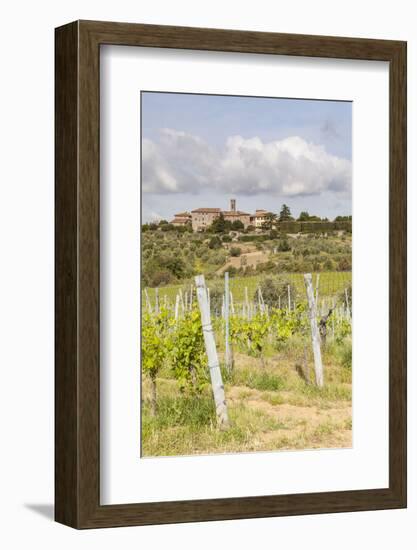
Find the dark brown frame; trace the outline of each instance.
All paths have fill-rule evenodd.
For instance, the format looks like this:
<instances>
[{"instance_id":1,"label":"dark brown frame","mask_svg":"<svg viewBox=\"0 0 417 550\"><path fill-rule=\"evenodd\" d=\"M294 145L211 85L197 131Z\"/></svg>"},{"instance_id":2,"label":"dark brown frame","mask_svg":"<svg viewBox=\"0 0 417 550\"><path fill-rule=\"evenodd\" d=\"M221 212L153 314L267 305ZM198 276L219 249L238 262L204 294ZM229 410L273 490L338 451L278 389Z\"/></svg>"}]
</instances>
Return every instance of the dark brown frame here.
<instances>
[{"instance_id":1,"label":"dark brown frame","mask_svg":"<svg viewBox=\"0 0 417 550\"><path fill-rule=\"evenodd\" d=\"M56 280L55 461L55 521L77 528L90 528L276 516L401 508L406 507L406 42L163 26L85 21L77 21L56 29L56 97ZM319 493L117 505L99 505L99 363L99 53L101 44L109 44L331 58L389 61L390 96L389 173L390 224L389 265L390 288L389 342L389 488Z\"/></svg>"}]
</instances>

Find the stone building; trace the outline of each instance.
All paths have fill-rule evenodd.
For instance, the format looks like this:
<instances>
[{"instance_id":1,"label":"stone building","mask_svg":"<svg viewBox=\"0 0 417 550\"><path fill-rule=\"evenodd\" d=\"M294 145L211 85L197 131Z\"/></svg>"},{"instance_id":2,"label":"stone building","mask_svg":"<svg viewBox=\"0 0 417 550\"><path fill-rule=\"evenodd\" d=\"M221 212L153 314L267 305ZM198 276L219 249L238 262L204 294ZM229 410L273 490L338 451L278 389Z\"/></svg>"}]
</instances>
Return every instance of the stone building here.
<instances>
[{"instance_id":1,"label":"stone building","mask_svg":"<svg viewBox=\"0 0 417 550\"><path fill-rule=\"evenodd\" d=\"M216 218L220 216L221 210L220 208L199 208L191 211L192 225L193 231L200 231L205 229L209 227Z\"/></svg>"},{"instance_id":2,"label":"stone building","mask_svg":"<svg viewBox=\"0 0 417 550\"><path fill-rule=\"evenodd\" d=\"M174 218L170 223L177 226L184 226L192 222L192 217L190 213L188 212L183 212L174 215Z\"/></svg>"},{"instance_id":3,"label":"stone building","mask_svg":"<svg viewBox=\"0 0 417 550\"><path fill-rule=\"evenodd\" d=\"M219 208L199 208L191 211L191 221L193 231L202 231L208 228L216 218L223 214L224 219L231 222L238 221L242 222L245 229L251 225L261 228L269 212L264 210L256 210L255 215L242 211L236 209L236 199L230 199L230 210L222 210ZM177 216L181 216L185 213L176 215Z\"/></svg>"},{"instance_id":4,"label":"stone building","mask_svg":"<svg viewBox=\"0 0 417 550\"><path fill-rule=\"evenodd\" d=\"M250 220L251 216L250 214L236 209L236 200L231 198L230 205L230 210L226 211L222 211L223 217L224 215L225 220L232 222L237 221L241 221L244 227L247 228L250 224Z\"/></svg>"}]
</instances>

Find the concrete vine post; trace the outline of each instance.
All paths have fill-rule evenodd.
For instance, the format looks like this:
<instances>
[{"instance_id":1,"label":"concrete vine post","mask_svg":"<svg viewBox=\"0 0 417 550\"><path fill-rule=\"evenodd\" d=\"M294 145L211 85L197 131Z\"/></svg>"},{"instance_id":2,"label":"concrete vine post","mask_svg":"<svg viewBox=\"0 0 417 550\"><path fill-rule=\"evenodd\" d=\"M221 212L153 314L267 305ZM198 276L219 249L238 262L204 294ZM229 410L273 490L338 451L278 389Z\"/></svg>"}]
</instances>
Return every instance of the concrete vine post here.
<instances>
[{"instance_id":1,"label":"concrete vine post","mask_svg":"<svg viewBox=\"0 0 417 550\"><path fill-rule=\"evenodd\" d=\"M146 302L149 314L150 313L152 313L152 306L150 301L148 292L146 288L145 288L144 292L145 294Z\"/></svg>"},{"instance_id":2,"label":"concrete vine post","mask_svg":"<svg viewBox=\"0 0 417 550\"><path fill-rule=\"evenodd\" d=\"M323 377L323 369L320 344L320 336L317 321L317 312L312 281L312 274L304 274L304 277L307 295L309 309L309 313L311 332L314 360L316 385L322 388L324 384Z\"/></svg>"},{"instance_id":3,"label":"concrete vine post","mask_svg":"<svg viewBox=\"0 0 417 550\"><path fill-rule=\"evenodd\" d=\"M230 312L230 301L229 278L229 273L225 271L224 276L224 307L225 329L225 366L228 372L230 373L232 369L232 356L230 342L230 326L229 322Z\"/></svg>"},{"instance_id":4,"label":"concrete vine post","mask_svg":"<svg viewBox=\"0 0 417 550\"><path fill-rule=\"evenodd\" d=\"M211 322L210 310L207 297L204 275L199 275L195 277L197 298L200 310L203 333L210 375L213 394L216 408L217 421L220 428L225 429L229 428L229 423L227 407L225 397L224 388L216 347L214 334Z\"/></svg>"},{"instance_id":5,"label":"concrete vine post","mask_svg":"<svg viewBox=\"0 0 417 550\"><path fill-rule=\"evenodd\" d=\"M248 289L245 285L245 303L247 319L251 319L250 305L249 302L248 293Z\"/></svg>"},{"instance_id":6,"label":"concrete vine post","mask_svg":"<svg viewBox=\"0 0 417 550\"><path fill-rule=\"evenodd\" d=\"M346 306L347 317L349 318L351 313L350 310L350 305L349 301L348 292L347 288L345 288L344 293L345 294Z\"/></svg>"},{"instance_id":7,"label":"concrete vine post","mask_svg":"<svg viewBox=\"0 0 417 550\"><path fill-rule=\"evenodd\" d=\"M316 278L316 282L315 297L315 301L317 305L319 302L319 287L320 275L321 274L317 273Z\"/></svg>"},{"instance_id":8,"label":"concrete vine post","mask_svg":"<svg viewBox=\"0 0 417 550\"><path fill-rule=\"evenodd\" d=\"M175 321L178 321L179 313L179 308L180 298L178 292L176 296L175 307Z\"/></svg>"},{"instance_id":9,"label":"concrete vine post","mask_svg":"<svg viewBox=\"0 0 417 550\"><path fill-rule=\"evenodd\" d=\"M184 316L185 312L185 306L184 302L183 293L181 288L179 288L179 294L181 307L183 316Z\"/></svg>"}]
</instances>

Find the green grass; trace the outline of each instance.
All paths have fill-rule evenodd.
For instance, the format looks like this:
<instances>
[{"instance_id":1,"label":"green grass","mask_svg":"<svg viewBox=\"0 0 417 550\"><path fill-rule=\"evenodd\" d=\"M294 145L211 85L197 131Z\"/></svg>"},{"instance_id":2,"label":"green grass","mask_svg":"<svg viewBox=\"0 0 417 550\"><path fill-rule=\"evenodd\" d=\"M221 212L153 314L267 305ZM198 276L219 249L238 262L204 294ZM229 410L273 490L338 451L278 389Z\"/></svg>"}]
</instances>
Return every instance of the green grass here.
<instances>
[{"instance_id":1,"label":"green grass","mask_svg":"<svg viewBox=\"0 0 417 550\"><path fill-rule=\"evenodd\" d=\"M269 356L262 367L261 359L250 357L244 353L234 352L235 366L230 375L222 368L230 422L230 429L222 430L217 427L216 416L211 387L207 384L200 395L191 395L180 391L178 382L173 378L168 365L160 371L157 380L157 415L152 417L150 407L151 386L147 375L142 375L142 456L172 456L265 450L342 447L350 445L352 388L351 383L352 371L344 365L343 358L351 344L349 336L344 343L328 345L323 356L325 385L322 389L313 384L314 374L313 362L310 352L307 358L310 368L312 384L308 385L296 370L296 358L288 355L289 350Z\"/></svg>"},{"instance_id":2,"label":"green grass","mask_svg":"<svg viewBox=\"0 0 417 550\"><path fill-rule=\"evenodd\" d=\"M328 383L322 388L312 385L305 385L301 386L301 393L309 398L316 399L314 400L333 401L335 402L340 401L351 401L352 397L352 390L350 385L346 385L334 383Z\"/></svg>"},{"instance_id":3,"label":"green grass","mask_svg":"<svg viewBox=\"0 0 417 550\"><path fill-rule=\"evenodd\" d=\"M158 406L156 418L151 418L149 414L144 415L145 421L142 427L146 431L150 425L158 429L174 426L184 426L199 427L203 425L210 425L216 422L216 417L213 399L209 395L191 396L179 395L181 396L165 396L158 400ZM145 401L144 408L144 412L149 413L149 404Z\"/></svg>"},{"instance_id":4,"label":"green grass","mask_svg":"<svg viewBox=\"0 0 417 550\"><path fill-rule=\"evenodd\" d=\"M151 417L148 403L144 402L142 410L142 437L143 445L142 456L169 456L193 454L201 454L217 452L231 452L241 450L254 450L254 444L257 434L273 430L286 429L285 424L276 420L259 410L253 410L242 404L229 408L230 426L229 430L219 430L216 425L213 407L209 404L207 396L200 396L188 401L184 398L176 399L165 397L158 400L158 413L156 417ZM191 405L192 412L185 410Z\"/></svg>"},{"instance_id":5,"label":"green grass","mask_svg":"<svg viewBox=\"0 0 417 550\"><path fill-rule=\"evenodd\" d=\"M252 389L263 391L275 391L284 390L286 387L286 383L283 377L277 374L274 374L264 370L243 369L236 372L233 377L234 384L239 385L244 385Z\"/></svg>"},{"instance_id":6,"label":"green grass","mask_svg":"<svg viewBox=\"0 0 417 550\"><path fill-rule=\"evenodd\" d=\"M351 272L321 272L319 282L319 294L321 298L331 297L343 291L347 286L351 284ZM235 277L230 279L230 287L235 302L244 302L245 287L247 287L249 296L252 298L263 275L256 275L245 277ZM166 295L168 302L174 303L179 289L185 290L189 290L192 283L191 279L188 283L179 284L162 287L158 290L161 305ZM289 280L294 286L299 296L305 299L305 290L303 274L299 273L288 274L284 273L283 276ZM155 301L155 289L147 289L149 297L151 301ZM142 297L142 303L145 304L145 295L143 290ZM315 282L317 274L313 274L313 279ZM210 286L210 281L207 281L207 286Z\"/></svg>"}]
</instances>

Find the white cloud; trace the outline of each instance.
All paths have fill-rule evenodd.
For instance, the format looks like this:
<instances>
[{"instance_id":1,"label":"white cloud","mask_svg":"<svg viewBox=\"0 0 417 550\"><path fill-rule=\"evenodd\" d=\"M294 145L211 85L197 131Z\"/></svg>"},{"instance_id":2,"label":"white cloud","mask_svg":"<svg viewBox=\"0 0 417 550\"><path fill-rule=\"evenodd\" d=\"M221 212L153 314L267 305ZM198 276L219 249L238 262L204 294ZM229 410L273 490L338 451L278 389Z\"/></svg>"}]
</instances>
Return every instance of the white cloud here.
<instances>
[{"instance_id":1,"label":"white cloud","mask_svg":"<svg viewBox=\"0 0 417 550\"><path fill-rule=\"evenodd\" d=\"M162 194L190 192L199 193L208 188L213 188L244 195L252 195L265 192L290 197L321 194L326 191L344 195L351 190L351 161L327 153L323 146L310 143L296 136L265 143L258 137L247 139L240 136L230 136L221 150L216 150L199 137L171 129L163 129L158 142L143 138L142 147L142 162L143 192L148 193Z\"/></svg>"},{"instance_id":2,"label":"white cloud","mask_svg":"<svg viewBox=\"0 0 417 550\"><path fill-rule=\"evenodd\" d=\"M151 221L158 222L163 219L163 216L158 213L159 212L151 211L148 215L148 217Z\"/></svg>"}]
</instances>

